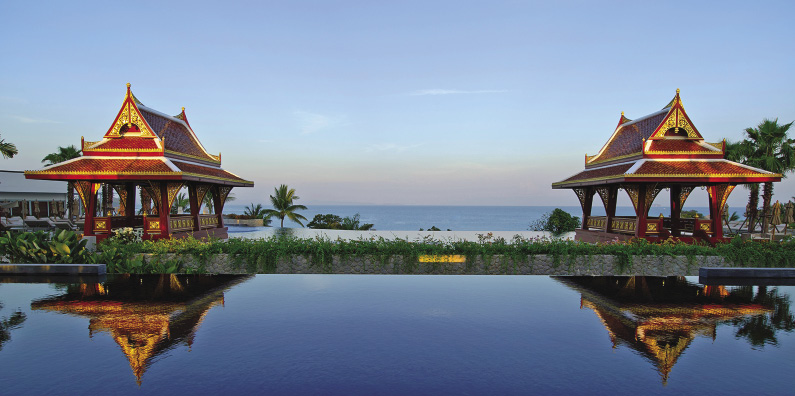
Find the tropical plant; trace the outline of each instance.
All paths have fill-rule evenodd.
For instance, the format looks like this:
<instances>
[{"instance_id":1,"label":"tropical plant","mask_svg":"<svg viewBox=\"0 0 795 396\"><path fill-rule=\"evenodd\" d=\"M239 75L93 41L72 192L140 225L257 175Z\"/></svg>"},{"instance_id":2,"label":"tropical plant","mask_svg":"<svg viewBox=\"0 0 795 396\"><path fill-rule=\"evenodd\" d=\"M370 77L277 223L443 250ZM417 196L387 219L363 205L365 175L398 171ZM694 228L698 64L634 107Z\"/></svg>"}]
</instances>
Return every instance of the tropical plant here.
<instances>
[{"instance_id":1,"label":"tropical plant","mask_svg":"<svg viewBox=\"0 0 795 396\"><path fill-rule=\"evenodd\" d=\"M530 224L530 230L535 231L548 231L557 236L567 232L572 232L580 226L580 218L572 215L559 208L555 208L553 211L545 214L538 220Z\"/></svg>"},{"instance_id":2,"label":"tropical plant","mask_svg":"<svg viewBox=\"0 0 795 396\"><path fill-rule=\"evenodd\" d=\"M316 214L312 220L307 225L307 227L315 229L338 229L339 225L342 221L342 217L332 214Z\"/></svg>"},{"instance_id":3,"label":"tropical plant","mask_svg":"<svg viewBox=\"0 0 795 396\"><path fill-rule=\"evenodd\" d=\"M54 165L61 162L80 157L82 152L73 145L69 146L65 147L58 146L58 151L49 154L43 158L41 162L45 163L45 167ZM71 219L77 215L71 212L74 204L74 186L73 182L67 182L67 210Z\"/></svg>"},{"instance_id":4,"label":"tropical plant","mask_svg":"<svg viewBox=\"0 0 795 396\"><path fill-rule=\"evenodd\" d=\"M795 171L795 139L789 138L788 131L793 124L793 121L787 124L779 125L777 119L772 120L766 119L755 127L749 127L744 130L746 137L744 141L730 144L727 149L729 159L772 172L780 174L785 177L788 172ZM762 222L763 233L768 231L768 215L773 193L773 182L765 182L763 187ZM749 231L753 231L756 208L758 202L752 185L749 201L749 207L752 217L750 223ZM756 187L756 196L758 196L758 187Z\"/></svg>"},{"instance_id":5,"label":"tropical plant","mask_svg":"<svg viewBox=\"0 0 795 396\"><path fill-rule=\"evenodd\" d=\"M0 155L1 155L5 158L11 158L15 155L18 154L18 150L14 144L9 142L5 142L4 139L0 139Z\"/></svg>"},{"instance_id":6,"label":"tropical plant","mask_svg":"<svg viewBox=\"0 0 795 396\"><path fill-rule=\"evenodd\" d=\"M357 212L354 216L341 218L343 219L339 224L339 229L344 230L370 230L375 224L360 224L360 216Z\"/></svg>"},{"instance_id":7,"label":"tropical plant","mask_svg":"<svg viewBox=\"0 0 795 396\"><path fill-rule=\"evenodd\" d=\"M284 218L286 217L304 227L300 220L308 220L302 215L295 212L298 210L307 210L306 206L293 203L300 198L295 193L295 189L288 188L284 183L277 188L274 188L275 195L271 195L270 198L274 209L266 209L265 212L266 218L270 218L274 216L278 217L281 221L280 227L284 228Z\"/></svg>"},{"instance_id":8,"label":"tropical plant","mask_svg":"<svg viewBox=\"0 0 795 396\"><path fill-rule=\"evenodd\" d=\"M680 212L680 218L702 218L705 216L704 215L696 210L689 210L685 211Z\"/></svg>"},{"instance_id":9,"label":"tropical plant","mask_svg":"<svg viewBox=\"0 0 795 396\"><path fill-rule=\"evenodd\" d=\"M189 211L190 201L186 196L185 193L179 193L175 199L170 214L177 214L181 208L183 212Z\"/></svg>"},{"instance_id":10,"label":"tropical plant","mask_svg":"<svg viewBox=\"0 0 795 396\"><path fill-rule=\"evenodd\" d=\"M43 231L19 233L7 231L0 236L0 256L3 256L12 263L85 263L89 262L91 254L86 248L87 239L81 239L74 231L63 230L53 235Z\"/></svg>"}]
</instances>

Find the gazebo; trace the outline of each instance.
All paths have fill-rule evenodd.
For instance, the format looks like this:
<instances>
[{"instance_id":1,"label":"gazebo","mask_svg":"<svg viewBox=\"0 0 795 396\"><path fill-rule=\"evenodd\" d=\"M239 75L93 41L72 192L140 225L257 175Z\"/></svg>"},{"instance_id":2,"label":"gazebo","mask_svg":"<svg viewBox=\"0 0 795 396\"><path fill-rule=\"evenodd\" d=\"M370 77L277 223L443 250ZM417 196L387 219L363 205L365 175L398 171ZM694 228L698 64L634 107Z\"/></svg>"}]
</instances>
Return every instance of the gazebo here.
<instances>
[{"instance_id":1,"label":"gazebo","mask_svg":"<svg viewBox=\"0 0 795 396\"><path fill-rule=\"evenodd\" d=\"M596 155L585 157L585 170L552 185L552 189L572 189L577 195L583 211L582 228L576 231L576 240L591 242L628 239L635 237L654 241L675 237L686 242L701 240L713 243L727 240L723 237L722 210L731 192L739 184L781 181L781 175L727 160L725 140L719 143L707 143L685 112L678 88L675 97L661 110L634 120L625 117L623 111L613 135ZM709 198L709 219L684 219L680 217L683 205L692 191L698 187L706 188ZM670 190L670 217L649 217L649 211L656 196L663 190ZM616 202L620 188L627 192L635 211L635 216L616 216ZM594 194L598 194L605 207L606 216L591 216Z\"/></svg>"},{"instance_id":2,"label":"gazebo","mask_svg":"<svg viewBox=\"0 0 795 396\"><path fill-rule=\"evenodd\" d=\"M144 106L132 93L128 82L125 99L113 123L100 141L89 142L81 138L82 156L39 170L24 172L27 179L59 180L73 183L86 213L84 234L102 240L111 235L113 229L124 227L142 228L143 239L156 239L188 236L228 238L222 217L223 207L233 187L253 187L253 183L221 168L221 155L212 155L205 150L188 122L184 107L179 114L172 116ZM184 188L188 190L189 214L172 214L172 207L179 193ZM202 205L209 194L213 212L202 214ZM103 202L98 202L98 191L104 186ZM113 191L118 197L118 210L113 207ZM136 212L136 195L140 195L140 214Z\"/></svg>"}]
</instances>

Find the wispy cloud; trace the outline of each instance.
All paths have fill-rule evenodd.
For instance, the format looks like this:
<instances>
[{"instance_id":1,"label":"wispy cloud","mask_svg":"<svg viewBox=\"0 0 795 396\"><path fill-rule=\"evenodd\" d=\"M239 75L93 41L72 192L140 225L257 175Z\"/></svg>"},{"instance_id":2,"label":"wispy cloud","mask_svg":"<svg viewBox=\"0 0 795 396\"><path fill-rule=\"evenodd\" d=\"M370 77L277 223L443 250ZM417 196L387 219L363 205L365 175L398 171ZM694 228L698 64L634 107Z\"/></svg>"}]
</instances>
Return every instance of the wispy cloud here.
<instances>
[{"instance_id":1,"label":"wispy cloud","mask_svg":"<svg viewBox=\"0 0 795 396\"><path fill-rule=\"evenodd\" d=\"M509 91L507 90L467 90L445 89L427 89L423 90L419 90L409 93L409 95L414 96L441 95L468 94L477 94L500 93L504 93Z\"/></svg>"},{"instance_id":2,"label":"wispy cloud","mask_svg":"<svg viewBox=\"0 0 795 396\"><path fill-rule=\"evenodd\" d=\"M43 119L38 119L21 116L13 115L8 115L7 117L14 119L22 123L28 123L30 124L35 123L54 124L58 124L62 122Z\"/></svg>"},{"instance_id":3,"label":"wispy cloud","mask_svg":"<svg viewBox=\"0 0 795 396\"><path fill-rule=\"evenodd\" d=\"M385 143L381 144L373 144L366 147L365 150L367 152L390 152L388 151L397 152L403 152L420 146L423 144L404 145L400 145L393 143Z\"/></svg>"},{"instance_id":4,"label":"wispy cloud","mask_svg":"<svg viewBox=\"0 0 795 396\"><path fill-rule=\"evenodd\" d=\"M312 134L322 130L341 125L343 125L345 118L344 116L331 116L309 112L303 111L294 111L293 115L298 122L301 134Z\"/></svg>"}]
</instances>

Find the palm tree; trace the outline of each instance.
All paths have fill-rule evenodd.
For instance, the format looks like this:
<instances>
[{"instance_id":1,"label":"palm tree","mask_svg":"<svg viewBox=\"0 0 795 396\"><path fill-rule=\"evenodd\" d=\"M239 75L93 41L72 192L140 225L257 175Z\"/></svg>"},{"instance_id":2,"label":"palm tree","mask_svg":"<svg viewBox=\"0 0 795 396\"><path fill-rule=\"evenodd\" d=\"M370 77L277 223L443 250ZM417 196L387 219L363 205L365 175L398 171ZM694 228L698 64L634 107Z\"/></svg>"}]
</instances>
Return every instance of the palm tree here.
<instances>
[{"instance_id":1,"label":"palm tree","mask_svg":"<svg viewBox=\"0 0 795 396\"><path fill-rule=\"evenodd\" d=\"M45 167L54 165L61 162L80 157L81 155L81 150L79 150L73 145L65 147L58 147L58 152L51 153L44 157L41 162L45 163ZM72 208L74 203L74 184L71 182L67 182L67 206L70 218L73 218Z\"/></svg>"},{"instance_id":2,"label":"palm tree","mask_svg":"<svg viewBox=\"0 0 795 396\"><path fill-rule=\"evenodd\" d=\"M18 150L14 144L12 143L6 142L2 139L0 139L0 155L2 155L4 159L5 158L11 158L15 155L18 154Z\"/></svg>"},{"instance_id":3,"label":"palm tree","mask_svg":"<svg viewBox=\"0 0 795 396\"><path fill-rule=\"evenodd\" d=\"M298 204L294 204L294 201L300 199L295 193L295 189L291 189L286 185L282 184L278 188L274 188L275 194L270 196L271 201L274 209L266 209L265 211L266 219L275 216L280 218L282 229L284 226L284 218L286 217L304 227L299 219L306 221L307 219L303 216L294 212L297 210L307 210L306 206Z\"/></svg>"},{"instance_id":4,"label":"palm tree","mask_svg":"<svg viewBox=\"0 0 795 396\"><path fill-rule=\"evenodd\" d=\"M753 157L754 149L753 145L749 140L744 140L739 142L729 142L726 146L727 159L744 164L749 164L749 158ZM747 228L749 233L753 233L758 215L759 183L744 184L744 187L750 190L746 216L747 220Z\"/></svg>"},{"instance_id":5,"label":"palm tree","mask_svg":"<svg viewBox=\"0 0 795 396\"><path fill-rule=\"evenodd\" d=\"M265 209L263 208L261 204L256 204L256 207L252 202L250 205L245 207L243 215L251 218L252 219L263 219L263 226L270 226L271 219L266 217L267 214Z\"/></svg>"},{"instance_id":6,"label":"palm tree","mask_svg":"<svg viewBox=\"0 0 795 396\"><path fill-rule=\"evenodd\" d=\"M789 138L788 131L793 124L793 121L787 124L779 125L777 119L772 120L766 119L755 128L751 127L745 129L746 140L740 143L740 149L745 158L745 164L784 175L795 170L795 139ZM768 225L768 214L773 194L773 182L765 182L763 189L763 204L762 223L763 233L767 233Z\"/></svg>"},{"instance_id":7,"label":"palm tree","mask_svg":"<svg viewBox=\"0 0 795 396\"><path fill-rule=\"evenodd\" d=\"M181 208L183 212L187 211L190 204L190 200L185 196L185 193L179 193L175 199L174 205L171 210L171 214L177 214Z\"/></svg>"}]
</instances>

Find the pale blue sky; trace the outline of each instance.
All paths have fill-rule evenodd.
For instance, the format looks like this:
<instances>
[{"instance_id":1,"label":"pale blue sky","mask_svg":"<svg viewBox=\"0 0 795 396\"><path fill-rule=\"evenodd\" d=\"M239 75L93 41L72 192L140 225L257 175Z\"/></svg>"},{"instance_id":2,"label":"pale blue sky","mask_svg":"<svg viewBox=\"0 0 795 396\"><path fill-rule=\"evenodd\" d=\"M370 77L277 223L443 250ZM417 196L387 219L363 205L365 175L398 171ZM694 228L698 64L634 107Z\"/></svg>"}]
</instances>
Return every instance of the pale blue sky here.
<instances>
[{"instance_id":1,"label":"pale blue sky","mask_svg":"<svg viewBox=\"0 0 795 396\"><path fill-rule=\"evenodd\" d=\"M20 148L19 158L0 161L0 169L39 169L41 158L58 147L100 138L115 118L128 81L139 99L148 106L175 115L184 105L192 126L210 153L223 153L223 167L257 183L255 188L234 190L241 202L265 202L275 186L284 183L296 188L304 203L436 204L446 205L576 205L576 196L568 190L551 190L550 184L582 170L584 153L595 154L613 131L622 110L631 119L660 110L680 87L686 111L707 140L740 139L743 128L758 124L764 117L795 120L794 2L613 2L429 1L380 3L371 1L265 2L0 2L0 135ZM781 199L795 195L795 176L775 187ZM736 190L729 204L745 205L745 190Z\"/></svg>"}]
</instances>

